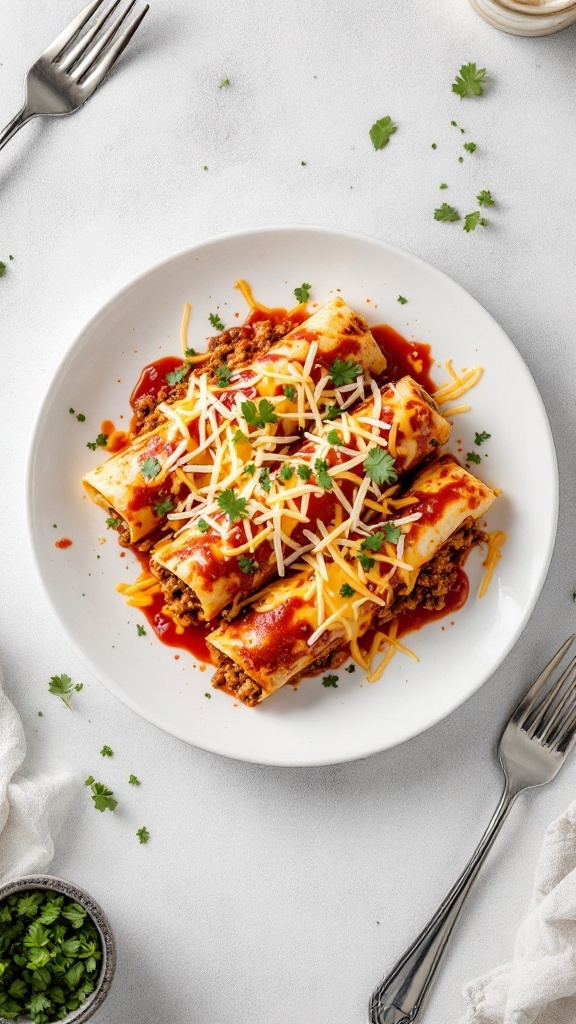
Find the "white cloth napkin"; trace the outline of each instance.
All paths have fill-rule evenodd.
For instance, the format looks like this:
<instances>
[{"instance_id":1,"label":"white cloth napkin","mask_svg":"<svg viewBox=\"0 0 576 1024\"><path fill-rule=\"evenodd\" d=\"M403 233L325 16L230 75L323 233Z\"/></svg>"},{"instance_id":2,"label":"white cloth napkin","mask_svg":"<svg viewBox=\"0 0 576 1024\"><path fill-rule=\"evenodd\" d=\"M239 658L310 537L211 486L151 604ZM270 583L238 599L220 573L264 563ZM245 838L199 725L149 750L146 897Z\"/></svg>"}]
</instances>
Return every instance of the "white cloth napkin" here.
<instances>
[{"instance_id":1,"label":"white cloth napkin","mask_svg":"<svg viewBox=\"0 0 576 1024\"><path fill-rule=\"evenodd\" d=\"M576 1024L576 800L546 831L536 871L533 895L529 911L518 931L514 945L512 961L493 970L468 984L463 993L468 1010L459 1024Z\"/></svg>"},{"instance_id":2,"label":"white cloth napkin","mask_svg":"<svg viewBox=\"0 0 576 1024\"><path fill-rule=\"evenodd\" d=\"M2 689L2 674L0 669L0 883L21 875L44 870L49 865L54 853L53 839L57 834L67 814L73 790L71 775L63 772L44 773L31 778L25 778L17 773L25 758L26 744L22 724L18 714Z\"/></svg>"}]
</instances>

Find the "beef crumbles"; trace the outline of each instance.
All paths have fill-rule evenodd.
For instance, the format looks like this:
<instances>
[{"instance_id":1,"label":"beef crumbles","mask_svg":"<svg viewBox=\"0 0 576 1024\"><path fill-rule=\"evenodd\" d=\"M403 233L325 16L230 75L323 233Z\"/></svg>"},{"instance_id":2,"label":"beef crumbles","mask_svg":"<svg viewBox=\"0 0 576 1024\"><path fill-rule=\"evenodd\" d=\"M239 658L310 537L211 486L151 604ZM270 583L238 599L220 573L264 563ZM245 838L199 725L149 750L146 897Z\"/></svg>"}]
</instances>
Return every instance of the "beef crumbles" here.
<instances>
[{"instance_id":1,"label":"beef crumbles","mask_svg":"<svg viewBox=\"0 0 576 1024\"><path fill-rule=\"evenodd\" d=\"M176 623L184 627L196 626L205 624L201 617L201 604L192 590L177 577L164 567L155 563L151 563L151 570L161 584L165 607L167 611Z\"/></svg>"}]
</instances>

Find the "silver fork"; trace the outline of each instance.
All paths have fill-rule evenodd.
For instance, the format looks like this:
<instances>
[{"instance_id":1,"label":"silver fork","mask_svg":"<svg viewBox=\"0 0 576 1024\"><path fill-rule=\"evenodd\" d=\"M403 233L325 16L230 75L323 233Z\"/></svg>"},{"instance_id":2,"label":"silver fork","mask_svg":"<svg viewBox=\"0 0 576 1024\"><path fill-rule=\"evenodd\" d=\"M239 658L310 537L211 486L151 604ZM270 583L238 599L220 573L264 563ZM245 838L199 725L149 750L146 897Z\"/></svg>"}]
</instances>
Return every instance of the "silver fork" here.
<instances>
[{"instance_id":1,"label":"silver fork","mask_svg":"<svg viewBox=\"0 0 576 1024\"><path fill-rule=\"evenodd\" d=\"M130 41L149 9L148 3L133 20L127 20L138 0L129 0L127 7L113 16L120 4L120 0L114 0L110 8L88 25L94 15L105 0L92 0L42 54L29 71L26 80L26 99L22 108L0 135L0 150L28 120L40 115L59 116L72 113L83 105L102 83Z\"/></svg>"},{"instance_id":2,"label":"silver fork","mask_svg":"<svg viewBox=\"0 0 576 1024\"><path fill-rule=\"evenodd\" d=\"M372 994L369 1005L369 1024L414 1024L420 1017L426 999L447 949L451 935L472 885L504 822L516 797L522 790L540 786L550 782L558 773L576 741L576 656L559 676L557 670L575 639L573 634L561 647L516 708L501 737L498 748L498 754L505 778L504 790L497 808L470 861L428 924Z\"/></svg>"}]
</instances>

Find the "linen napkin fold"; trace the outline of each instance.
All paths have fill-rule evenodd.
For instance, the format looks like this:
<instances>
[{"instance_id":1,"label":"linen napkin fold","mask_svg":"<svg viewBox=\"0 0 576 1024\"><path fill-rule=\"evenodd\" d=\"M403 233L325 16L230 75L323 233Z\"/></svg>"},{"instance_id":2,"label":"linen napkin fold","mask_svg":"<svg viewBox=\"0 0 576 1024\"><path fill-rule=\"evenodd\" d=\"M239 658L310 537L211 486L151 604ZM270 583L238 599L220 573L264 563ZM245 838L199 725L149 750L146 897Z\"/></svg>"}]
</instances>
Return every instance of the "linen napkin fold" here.
<instances>
[{"instance_id":1,"label":"linen napkin fold","mask_svg":"<svg viewBox=\"0 0 576 1024\"><path fill-rule=\"evenodd\" d=\"M43 773L27 779L18 773L26 754L26 745L23 727L18 713L3 691L3 680L0 668L0 884L19 875L42 871L49 865L54 853L53 839L59 831L68 811L73 791L72 777L66 772Z\"/></svg>"},{"instance_id":2,"label":"linen napkin fold","mask_svg":"<svg viewBox=\"0 0 576 1024\"><path fill-rule=\"evenodd\" d=\"M462 992L468 1008L459 1024L576 1024L576 800L546 831L536 871L533 894L529 910L517 933L511 962L496 968L468 984Z\"/></svg>"}]
</instances>

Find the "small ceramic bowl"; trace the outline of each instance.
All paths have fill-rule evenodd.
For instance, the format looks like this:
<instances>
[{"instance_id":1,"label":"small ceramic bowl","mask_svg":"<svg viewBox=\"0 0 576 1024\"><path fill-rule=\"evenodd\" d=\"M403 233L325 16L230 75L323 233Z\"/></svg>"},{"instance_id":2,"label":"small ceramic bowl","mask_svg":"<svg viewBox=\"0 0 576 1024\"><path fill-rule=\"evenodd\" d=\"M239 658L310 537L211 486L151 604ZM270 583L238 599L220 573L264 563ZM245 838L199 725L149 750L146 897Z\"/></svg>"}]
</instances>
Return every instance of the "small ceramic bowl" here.
<instances>
[{"instance_id":1,"label":"small ceramic bowl","mask_svg":"<svg viewBox=\"0 0 576 1024\"><path fill-rule=\"evenodd\" d=\"M539 3L525 3L520 0L469 0L472 7L488 24L510 34L528 37L536 37L551 34L568 27L576 22L576 0L543 0Z\"/></svg>"},{"instance_id":2,"label":"small ceramic bowl","mask_svg":"<svg viewBox=\"0 0 576 1024\"><path fill-rule=\"evenodd\" d=\"M60 1020L57 1024L82 1024L90 1019L106 998L113 980L116 963L116 949L110 922L96 901L85 891L70 881L54 876L39 874L19 877L0 886L0 902L17 893L41 889L54 891L79 903L89 914L99 934L102 952L102 963L100 973L93 992L79 1008ZM5 1020L0 1014L0 1024Z\"/></svg>"}]
</instances>

